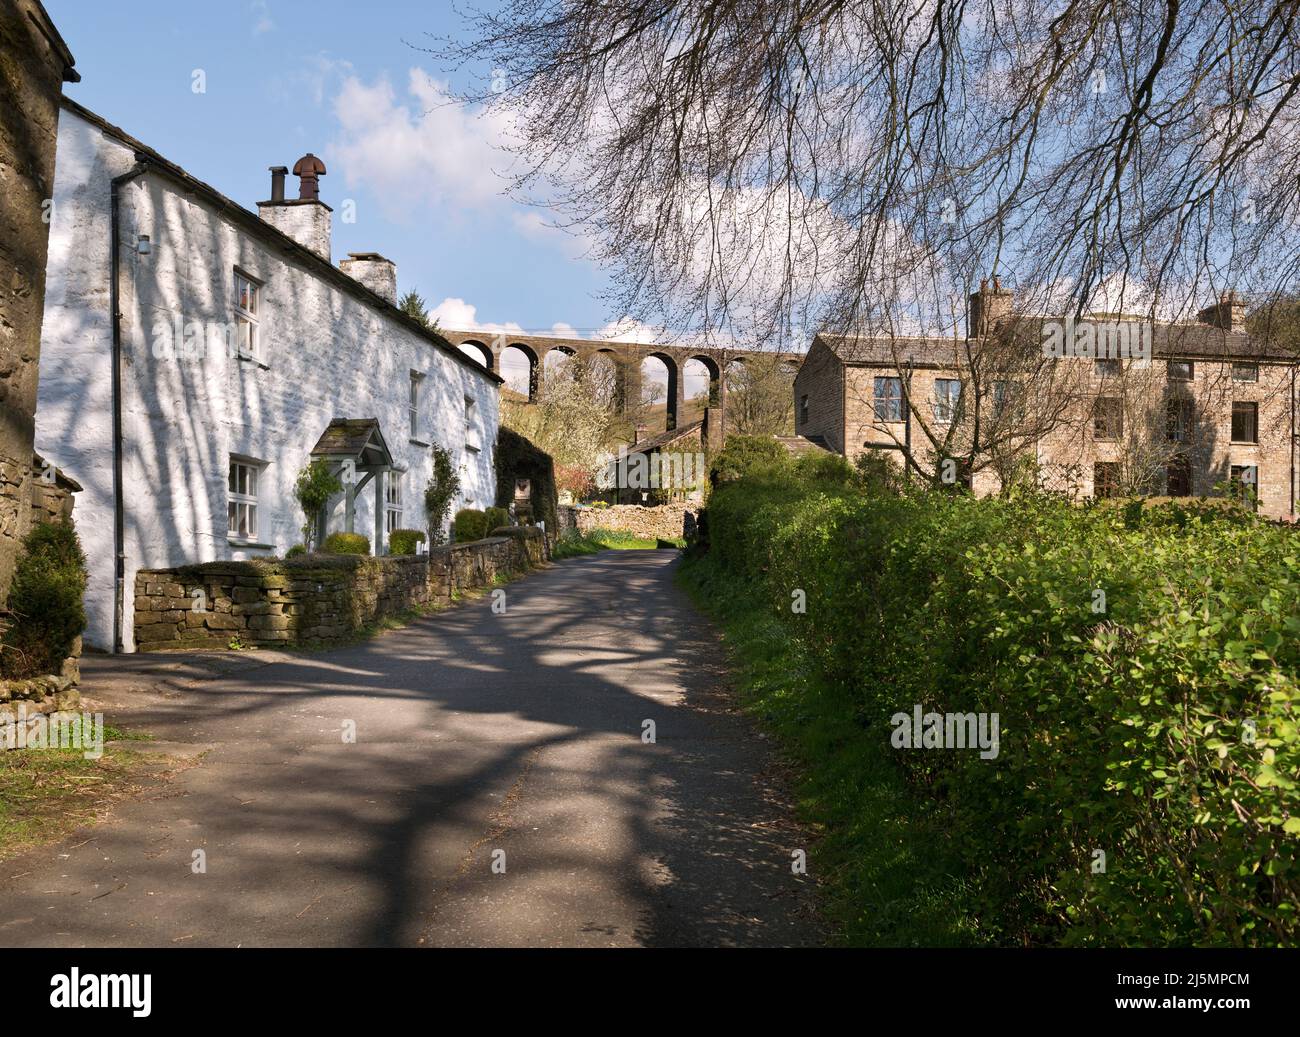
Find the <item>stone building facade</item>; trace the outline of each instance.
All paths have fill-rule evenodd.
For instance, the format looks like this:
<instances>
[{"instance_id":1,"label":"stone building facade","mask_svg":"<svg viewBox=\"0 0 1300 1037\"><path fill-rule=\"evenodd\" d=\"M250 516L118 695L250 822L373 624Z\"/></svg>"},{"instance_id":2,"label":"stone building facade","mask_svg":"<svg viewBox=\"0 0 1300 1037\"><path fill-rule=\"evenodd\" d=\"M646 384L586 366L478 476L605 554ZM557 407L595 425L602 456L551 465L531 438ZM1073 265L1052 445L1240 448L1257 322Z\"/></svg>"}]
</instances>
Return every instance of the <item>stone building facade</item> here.
<instances>
[{"instance_id":1,"label":"stone building facade","mask_svg":"<svg viewBox=\"0 0 1300 1037\"><path fill-rule=\"evenodd\" d=\"M1176 496L1206 496L1228 492L1247 493L1257 499L1259 513L1272 518L1292 518L1300 479L1295 448L1297 425L1297 359L1246 332L1243 303L1232 294L1203 310L1193 322L1146 325L1135 319L1098 316L1097 328L1120 328L1123 334L1150 334L1148 356L1118 355L1114 348L1051 359L1065 375L1052 383L1061 394L1051 420L1028 436L1022 452L1045 487L1087 496L1110 496L1131 492ZM795 381L796 432L852 459L871 451L900 461L906 451L920 458L931 448L921 426L941 428L940 418L950 411L969 423L970 408L958 408L962 395L971 391L973 380L961 359L969 346L978 351L989 336L1015 330L1036 350L1044 340L1045 318L1017 315L1009 292L985 287L972 296L967 339L874 339L820 334L815 340ZM966 476L975 493L995 493L1002 484L992 465Z\"/></svg>"},{"instance_id":2,"label":"stone building facade","mask_svg":"<svg viewBox=\"0 0 1300 1037\"><path fill-rule=\"evenodd\" d=\"M32 463L50 208L53 193L59 102L63 82L79 80L69 51L40 3L35 0L9 0L0 6L0 604L5 599L22 538L30 527L33 480Z\"/></svg>"},{"instance_id":3,"label":"stone building facade","mask_svg":"<svg viewBox=\"0 0 1300 1037\"><path fill-rule=\"evenodd\" d=\"M136 572L193 564L274 558L302 540L304 519L293 492L300 472L315 457L323 458L347 486L328 506L324 531L352 530L368 536L375 554L384 554L389 530L424 527L423 496L437 442L459 459L462 495L455 507L484 507L494 500L499 378L397 308L392 263L375 253L356 254L335 267L330 256L331 211L316 189L325 164L313 155L301 159L299 198L284 198L285 167L272 167L270 198L249 211L100 117L65 98L59 123L59 163L54 181L37 433L44 454L86 488L78 497L78 524L89 561L86 643L107 650L132 651Z\"/></svg>"}]
</instances>

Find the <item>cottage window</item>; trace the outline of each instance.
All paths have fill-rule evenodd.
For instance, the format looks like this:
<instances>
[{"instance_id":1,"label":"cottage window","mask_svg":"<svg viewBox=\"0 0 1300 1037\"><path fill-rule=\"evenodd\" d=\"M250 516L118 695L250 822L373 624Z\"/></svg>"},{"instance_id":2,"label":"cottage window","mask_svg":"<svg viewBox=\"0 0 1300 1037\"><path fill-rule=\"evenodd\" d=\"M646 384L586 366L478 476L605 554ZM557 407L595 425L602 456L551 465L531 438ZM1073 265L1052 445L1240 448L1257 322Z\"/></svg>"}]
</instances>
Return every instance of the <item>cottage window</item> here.
<instances>
[{"instance_id":1,"label":"cottage window","mask_svg":"<svg viewBox=\"0 0 1300 1037\"><path fill-rule=\"evenodd\" d=\"M1169 361L1167 365L1167 377L1169 381L1191 382L1194 377L1194 367L1192 361Z\"/></svg>"},{"instance_id":2,"label":"cottage window","mask_svg":"<svg viewBox=\"0 0 1300 1037\"><path fill-rule=\"evenodd\" d=\"M1232 363L1232 380L1238 382L1257 382L1259 375L1259 367L1257 363L1245 362Z\"/></svg>"},{"instance_id":3,"label":"cottage window","mask_svg":"<svg viewBox=\"0 0 1300 1037\"><path fill-rule=\"evenodd\" d=\"M385 528L387 533L391 535L394 530L403 528L403 488L402 483L403 473L396 471L390 471L385 485Z\"/></svg>"},{"instance_id":4,"label":"cottage window","mask_svg":"<svg viewBox=\"0 0 1300 1037\"><path fill-rule=\"evenodd\" d=\"M466 395L464 399L465 442L467 449L476 452L480 449L479 436L477 426L477 403L473 397Z\"/></svg>"},{"instance_id":5,"label":"cottage window","mask_svg":"<svg viewBox=\"0 0 1300 1037\"><path fill-rule=\"evenodd\" d=\"M1107 358L1096 359L1094 363L1094 372L1097 377L1115 377L1121 375L1121 365L1119 359Z\"/></svg>"},{"instance_id":6,"label":"cottage window","mask_svg":"<svg viewBox=\"0 0 1300 1037\"><path fill-rule=\"evenodd\" d=\"M1233 402L1232 410L1231 441L1241 443L1254 443L1258 441L1258 404L1254 402L1239 402Z\"/></svg>"},{"instance_id":7,"label":"cottage window","mask_svg":"<svg viewBox=\"0 0 1300 1037\"><path fill-rule=\"evenodd\" d=\"M252 541L258 538L258 484L260 472L259 466L248 461L232 459L229 464L228 485L228 534L231 539Z\"/></svg>"},{"instance_id":8,"label":"cottage window","mask_svg":"<svg viewBox=\"0 0 1300 1037\"><path fill-rule=\"evenodd\" d=\"M806 393L801 396L800 411L800 424L805 425L809 422L810 414L809 397Z\"/></svg>"},{"instance_id":9,"label":"cottage window","mask_svg":"<svg viewBox=\"0 0 1300 1037\"><path fill-rule=\"evenodd\" d=\"M1098 498L1116 497L1119 493L1119 464L1114 462L1096 462L1094 466L1094 496Z\"/></svg>"},{"instance_id":10,"label":"cottage window","mask_svg":"<svg viewBox=\"0 0 1300 1037\"><path fill-rule=\"evenodd\" d=\"M1099 440L1119 440L1123 433L1123 414L1122 399L1113 397L1100 397L1095 401L1094 414L1094 437Z\"/></svg>"},{"instance_id":11,"label":"cottage window","mask_svg":"<svg viewBox=\"0 0 1300 1037\"><path fill-rule=\"evenodd\" d=\"M1194 426L1194 401L1189 398L1175 398L1169 400L1167 404L1167 437L1169 441L1185 443L1190 440Z\"/></svg>"},{"instance_id":12,"label":"cottage window","mask_svg":"<svg viewBox=\"0 0 1300 1037\"><path fill-rule=\"evenodd\" d=\"M902 420L902 400L901 381L899 377L883 376L874 378L874 410L876 420L894 422Z\"/></svg>"},{"instance_id":13,"label":"cottage window","mask_svg":"<svg viewBox=\"0 0 1300 1037\"><path fill-rule=\"evenodd\" d=\"M235 307L236 345L240 357L261 359L260 322L260 285L245 275L237 271L235 275L236 300Z\"/></svg>"},{"instance_id":14,"label":"cottage window","mask_svg":"<svg viewBox=\"0 0 1300 1037\"><path fill-rule=\"evenodd\" d=\"M1258 467L1253 465L1232 465L1230 471L1230 483L1236 496L1253 504L1257 504L1259 493Z\"/></svg>"},{"instance_id":15,"label":"cottage window","mask_svg":"<svg viewBox=\"0 0 1300 1037\"><path fill-rule=\"evenodd\" d=\"M411 371L410 375L408 404L409 426L409 436L413 438L417 437L419 429L419 413L422 382L424 377L422 373Z\"/></svg>"},{"instance_id":16,"label":"cottage window","mask_svg":"<svg viewBox=\"0 0 1300 1037\"><path fill-rule=\"evenodd\" d=\"M960 398L961 384L959 379L936 379L934 385L934 402L933 409L935 421L941 423L950 423L956 419Z\"/></svg>"}]
</instances>

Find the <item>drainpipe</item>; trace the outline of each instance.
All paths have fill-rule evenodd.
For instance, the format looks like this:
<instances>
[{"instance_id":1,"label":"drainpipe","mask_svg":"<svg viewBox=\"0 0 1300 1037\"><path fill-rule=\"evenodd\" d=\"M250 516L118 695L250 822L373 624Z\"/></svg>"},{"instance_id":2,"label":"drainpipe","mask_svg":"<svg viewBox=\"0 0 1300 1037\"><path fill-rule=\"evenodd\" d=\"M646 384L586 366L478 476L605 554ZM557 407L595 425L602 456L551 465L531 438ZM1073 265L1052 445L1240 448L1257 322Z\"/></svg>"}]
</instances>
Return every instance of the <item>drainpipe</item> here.
<instances>
[{"instance_id":1,"label":"drainpipe","mask_svg":"<svg viewBox=\"0 0 1300 1037\"><path fill-rule=\"evenodd\" d=\"M1294 517L1296 510L1296 367L1293 362L1290 366L1290 429L1291 433L1290 444L1290 504L1289 513Z\"/></svg>"},{"instance_id":2,"label":"drainpipe","mask_svg":"<svg viewBox=\"0 0 1300 1037\"><path fill-rule=\"evenodd\" d=\"M120 253L120 187L147 172L147 164L139 160L131 170L111 181L110 301L112 348L111 373L112 407L115 583L113 644L115 654L124 652L123 629L124 625L125 571L123 482L122 383L122 358L119 261Z\"/></svg>"}]
</instances>

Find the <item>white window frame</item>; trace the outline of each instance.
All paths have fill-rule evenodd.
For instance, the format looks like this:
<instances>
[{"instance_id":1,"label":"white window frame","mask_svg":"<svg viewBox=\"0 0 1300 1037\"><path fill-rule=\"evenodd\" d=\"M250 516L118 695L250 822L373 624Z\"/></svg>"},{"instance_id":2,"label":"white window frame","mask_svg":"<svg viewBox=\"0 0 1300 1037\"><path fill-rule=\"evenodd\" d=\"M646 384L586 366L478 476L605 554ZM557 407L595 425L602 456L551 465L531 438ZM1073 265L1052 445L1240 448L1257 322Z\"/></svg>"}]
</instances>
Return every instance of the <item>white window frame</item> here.
<instances>
[{"instance_id":1,"label":"white window frame","mask_svg":"<svg viewBox=\"0 0 1300 1037\"><path fill-rule=\"evenodd\" d=\"M260 322L263 283L252 277L242 270L234 268L235 292L234 312L236 331L236 351L240 358L261 361L263 357ZM252 303L251 308L242 305L243 285L247 285ZM244 348L242 326L249 326L249 348Z\"/></svg>"},{"instance_id":2,"label":"white window frame","mask_svg":"<svg viewBox=\"0 0 1300 1037\"><path fill-rule=\"evenodd\" d=\"M467 449L477 454L480 450L480 441L478 436L477 421L478 408L476 399L469 395L464 395L464 402L465 444Z\"/></svg>"},{"instance_id":3,"label":"white window frame","mask_svg":"<svg viewBox=\"0 0 1300 1037\"><path fill-rule=\"evenodd\" d=\"M241 543L257 543L259 539L258 532L259 489L260 477L264 465L248 458L231 455L228 462L227 495L228 540ZM238 518L242 508L244 512L249 532L243 533L238 532ZM241 471L245 474L242 491L237 489L240 484L239 475ZM232 483L236 488L231 489Z\"/></svg>"},{"instance_id":4,"label":"white window frame","mask_svg":"<svg viewBox=\"0 0 1300 1037\"><path fill-rule=\"evenodd\" d=\"M473 506L475 499L468 489L470 470L469 456L477 451L467 445L467 451L458 468L462 490L462 497L461 508L468 508Z\"/></svg>"},{"instance_id":5,"label":"white window frame","mask_svg":"<svg viewBox=\"0 0 1300 1037\"><path fill-rule=\"evenodd\" d=\"M404 508L403 480L404 472L396 470L390 470L385 481L385 533L390 536L394 530L403 528Z\"/></svg>"},{"instance_id":6,"label":"white window frame","mask_svg":"<svg viewBox=\"0 0 1300 1037\"><path fill-rule=\"evenodd\" d=\"M935 423L949 424L954 421L959 411L962 392L962 386L959 378L935 378L933 386L933 411ZM955 391L941 396L939 391L941 384L948 387L955 386Z\"/></svg>"},{"instance_id":7,"label":"white window frame","mask_svg":"<svg viewBox=\"0 0 1300 1037\"><path fill-rule=\"evenodd\" d=\"M417 439L419 435L419 413L420 409L423 383L425 376L422 372L410 371L410 377L408 393L409 438Z\"/></svg>"}]
</instances>

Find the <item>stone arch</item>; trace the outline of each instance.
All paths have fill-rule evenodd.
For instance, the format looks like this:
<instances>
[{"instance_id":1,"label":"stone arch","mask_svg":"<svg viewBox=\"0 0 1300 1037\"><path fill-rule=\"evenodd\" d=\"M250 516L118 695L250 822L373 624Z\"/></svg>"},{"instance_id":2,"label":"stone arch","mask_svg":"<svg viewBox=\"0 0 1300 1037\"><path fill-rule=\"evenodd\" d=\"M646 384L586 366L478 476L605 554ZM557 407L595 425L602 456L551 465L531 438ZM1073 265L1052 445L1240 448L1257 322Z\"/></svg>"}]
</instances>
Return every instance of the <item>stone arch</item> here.
<instances>
[{"instance_id":1,"label":"stone arch","mask_svg":"<svg viewBox=\"0 0 1300 1037\"><path fill-rule=\"evenodd\" d=\"M528 402L536 402L539 379L539 359L533 348L522 342L509 342L501 351L498 360L501 375L510 383L511 379L508 368L516 368L515 357L521 357L526 365L526 371L522 381L516 378L510 387L522 395L526 395Z\"/></svg>"},{"instance_id":2,"label":"stone arch","mask_svg":"<svg viewBox=\"0 0 1300 1037\"><path fill-rule=\"evenodd\" d=\"M663 384L665 391L665 430L674 430L678 424L678 403L680 396L679 377L676 360L667 353L660 351L652 351L640 356L639 365L640 382L642 387L642 403L648 402L651 394L647 386ZM658 377L658 368L663 368L663 378Z\"/></svg>"},{"instance_id":3,"label":"stone arch","mask_svg":"<svg viewBox=\"0 0 1300 1037\"><path fill-rule=\"evenodd\" d=\"M485 344L476 340L467 340L460 343L457 348L466 355L477 361L489 371L495 371L495 358L490 348Z\"/></svg>"},{"instance_id":4,"label":"stone arch","mask_svg":"<svg viewBox=\"0 0 1300 1037\"><path fill-rule=\"evenodd\" d=\"M577 356L576 350L568 346L555 344L539 346L539 361L536 369L537 383L539 392L549 379L554 378L560 366Z\"/></svg>"},{"instance_id":5,"label":"stone arch","mask_svg":"<svg viewBox=\"0 0 1300 1037\"><path fill-rule=\"evenodd\" d=\"M722 369L716 360L706 354L693 354L687 358L686 364L697 363L704 367L708 377L708 392L706 406L716 406L723 389Z\"/></svg>"},{"instance_id":6,"label":"stone arch","mask_svg":"<svg viewBox=\"0 0 1300 1037\"><path fill-rule=\"evenodd\" d=\"M585 358L588 375L598 380L602 387L606 387L609 397L606 402L612 403L620 412L627 413L626 373L616 350L609 348L597 348L586 353Z\"/></svg>"}]
</instances>

